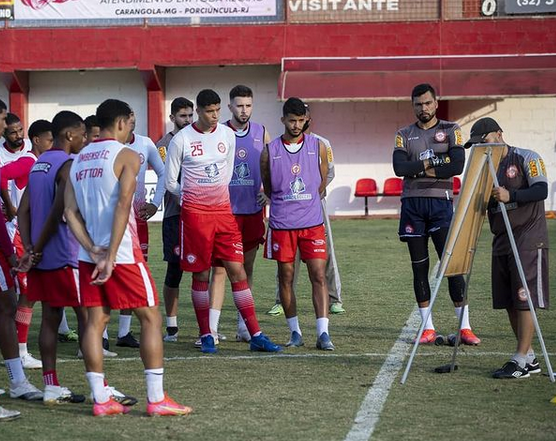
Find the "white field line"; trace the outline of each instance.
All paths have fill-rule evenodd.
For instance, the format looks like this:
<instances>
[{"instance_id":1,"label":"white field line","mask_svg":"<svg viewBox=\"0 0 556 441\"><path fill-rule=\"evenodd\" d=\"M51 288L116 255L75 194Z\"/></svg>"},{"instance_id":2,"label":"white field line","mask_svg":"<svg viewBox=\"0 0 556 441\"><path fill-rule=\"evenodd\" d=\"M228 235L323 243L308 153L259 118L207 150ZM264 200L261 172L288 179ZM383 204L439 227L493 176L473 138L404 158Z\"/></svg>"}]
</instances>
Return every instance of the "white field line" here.
<instances>
[{"instance_id":1,"label":"white field line","mask_svg":"<svg viewBox=\"0 0 556 441\"><path fill-rule=\"evenodd\" d=\"M256 355L250 355L228 356L219 354L215 356L188 356L164 357L165 362L188 361L204 361L209 362L251 360L256 361L260 360L291 359L326 358L326 357L337 358L386 358L390 353L378 353L370 352L368 353L354 353L338 354L331 353L299 354L278 354ZM460 349L457 356L466 357L501 356L512 356L511 352L498 352L494 351L486 352L477 351L469 352L465 352ZM141 357L117 357L113 358L105 358L105 363L132 362L141 362ZM442 357L442 353L432 352L427 353L418 353L416 357ZM82 363L83 359L74 358L72 359L58 359L56 363ZM556 353L549 353L549 356L556 356Z\"/></svg>"},{"instance_id":2,"label":"white field line","mask_svg":"<svg viewBox=\"0 0 556 441\"><path fill-rule=\"evenodd\" d=\"M390 351L377 376L373 384L368 391L360 407L350 431L346 436L345 441L366 441L370 439L376 425L379 420L381 412L389 394L392 384L403 365L403 362L409 351L411 346L408 342L414 337L422 319L416 306L402 330L397 340Z\"/></svg>"}]
</instances>

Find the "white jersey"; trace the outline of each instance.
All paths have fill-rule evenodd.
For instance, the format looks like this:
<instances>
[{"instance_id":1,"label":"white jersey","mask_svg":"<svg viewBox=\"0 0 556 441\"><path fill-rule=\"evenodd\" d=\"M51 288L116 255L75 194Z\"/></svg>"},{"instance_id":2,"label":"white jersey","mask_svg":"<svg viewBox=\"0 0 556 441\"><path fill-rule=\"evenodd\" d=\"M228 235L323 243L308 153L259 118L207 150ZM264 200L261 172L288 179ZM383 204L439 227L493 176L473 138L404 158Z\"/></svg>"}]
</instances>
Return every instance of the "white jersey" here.
<instances>
[{"instance_id":1,"label":"white jersey","mask_svg":"<svg viewBox=\"0 0 556 441\"><path fill-rule=\"evenodd\" d=\"M218 124L214 130L208 133L199 132L194 123L182 129L173 137L168 150L168 156L166 162L165 179L166 189L172 193L181 196L181 205L202 211L217 210L231 211L228 186L230 182L233 172L236 139L233 130L222 124ZM178 179L181 170L181 189Z\"/></svg>"},{"instance_id":2,"label":"white jersey","mask_svg":"<svg viewBox=\"0 0 556 441\"><path fill-rule=\"evenodd\" d=\"M146 171L149 165L153 168L158 177L155 193L152 202L156 207L160 207L164 194L164 164L156 147L150 138L144 136L133 134L131 142L127 145L139 155L141 164L137 180L137 185L134 200L134 208L136 211L146 203L147 192L145 182Z\"/></svg>"},{"instance_id":3,"label":"white jersey","mask_svg":"<svg viewBox=\"0 0 556 441\"><path fill-rule=\"evenodd\" d=\"M19 150L15 151L9 150L6 145L5 140L0 147L0 167L2 167L26 156L31 157L35 162L37 158L32 152L31 154L32 145L30 140L24 138L24 144ZM13 205L16 209L18 207L25 188L26 187L19 188L14 180L10 180L8 183L8 191Z\"/></svg>"},{"instance_id":4,"label":"white jersey","mask_svg":"<svg viewBox=\"0 0 556 441\"><path fill-rule=\"evenodd\" d=\"M106 139L93 141L78 154L71 167L70 177L75 193L78 208L85 222L87 232L96 246L109 247L115 211L120 193L120 184L114 172L114 164L117 156L126 146L113 139ZM129 220L116 256L116 263L126 264L144 261L142 255L138 239L134 214L130 209ZM84 248L80 247L78 260L92 263L91 258Z\"/></svg>"}]
</instances>

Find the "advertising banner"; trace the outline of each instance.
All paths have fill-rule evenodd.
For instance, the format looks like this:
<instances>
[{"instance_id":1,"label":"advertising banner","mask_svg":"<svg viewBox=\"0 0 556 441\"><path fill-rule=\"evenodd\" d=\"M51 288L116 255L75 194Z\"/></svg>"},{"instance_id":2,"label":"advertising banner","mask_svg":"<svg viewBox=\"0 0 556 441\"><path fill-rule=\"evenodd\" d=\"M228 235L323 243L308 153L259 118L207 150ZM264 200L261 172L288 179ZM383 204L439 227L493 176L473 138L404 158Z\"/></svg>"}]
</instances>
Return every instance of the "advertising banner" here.
<instances>
[{"instance_id":1,"label":"advertising banner","mask_svg":"<svg viewBox=\"0 0 556 441\"><path fill-rule=\"evenodd\" d=\"M203 17L237 17L276 16L276 0L16 0L15 7L15 19L20 20L68 20L146 18L180 18Z\"/></svg>"},{"instance_id":2,"label":"advertising banner","mask_svg":"<svg viewBox=\"0 0 556 441\"><path fill-rule=\"evenodd\" d=\"M14 0L0 0L0 19L6 20L10 20L14 19Z\"/></svg>"}]
</instances>

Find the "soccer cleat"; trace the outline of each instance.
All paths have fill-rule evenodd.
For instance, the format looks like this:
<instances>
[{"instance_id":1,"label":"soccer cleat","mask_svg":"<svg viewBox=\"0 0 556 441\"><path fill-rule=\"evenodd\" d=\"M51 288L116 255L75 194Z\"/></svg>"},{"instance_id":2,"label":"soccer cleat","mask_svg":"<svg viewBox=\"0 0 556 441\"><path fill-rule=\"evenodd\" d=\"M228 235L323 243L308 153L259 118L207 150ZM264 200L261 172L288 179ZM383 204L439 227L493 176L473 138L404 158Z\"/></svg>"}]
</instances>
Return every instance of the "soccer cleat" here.
<instances>
[{"instance_id":1,"label":"soccer cleat","mask_svg":"<svg viewBox=\"0 0 556 441\"><path fill-rule=\"evenodd\" d=\"M529 374L536 374L541 372L541 369L540 364L537 358L534 358L532 362L530 363L526 363L526 370L527 370Z\"/></svg>"},{"instance_id":2,"label":"soccer cleat","mask_svg":"<svg viewBox=\"0 0 556 441\"><path fill-rule=\"evenodd\" d=\"M28 369L42 369L42 361L37 359L33 357L31 353L27 352L26 354L20 355L23 366L23 368Z\"/></svg>"},{"instance_id":3,"label":"soccer cleat","mask_svg":"<svg viewBox=\"0 0 556 441\"><path fill-rule=\"evenodd\" d=\"M335 347L331 341L330 337L329 336L326 332L323 332L317 339L316 344L316 348L320 350L331 351L335 350Z\"/></svg>"},{"instance_id":4,"label":"soccer cleat","mask_svg":"<svg viewBox=\"0 0 556 441\"><path fill-rule=\"evenodd\" d=\"M284 312L283 308L281 304L277 303L268 311L265 313L272 316L278 316L283 314Z\"/></svg>"},{"instance_id":5,"label":"soccer cleat","mask_svg":"<svg viewBox=\"0 0 556 441\"><path fill-rule=\"evenodd\" d=\"M131 331L130 332L129 332L125 336L117 338L116 346L120 347L139 348L140 344L138 340L134 337Z\"/></svg>"},{"instance_id":6,"label":"soccer cleat","mask_svg":"<svg viewBox=\"0 0 556 441\"><path fill-rule=\"evenodd\" d=\"M282 346L273 343L265 334L261 333L257 336L251 338L250 345L250 351L274 352L279 352L283 350Z\"/></svg>"},{"instance_id":7,"label":"soccer cleat","mask_svg":"<svg viewBox=\"0 0 556 441\"><path fill-rule=\"evenodd\" d=\"M118 354L116 353L103 348L103 356L106 358L113 358L118 356ZM83 354L81 350L82 349L78 349L77 358L82 359L83 359Z\"/></svg>"},{"instance_id":8,"label":"soccer cleat","mask_svg":"<svg viewBox=\"0 0 556 441\"><path fill-rule=\"evenodd\" d=\"M342 314L346 313L346 311L343 307L342 303L338 303L340 302L336 303L332 303L330 306L329 311L331 314Z\"/></svg>"},{"instance_id":9,"label":"soccer cleat","mask_svg":"<svg viewBox=\"0 0 556 441\"><path fill-rule=\"evenodd\" d=\"M166 333L163 338L164 343L165 342L177 342L178 340L178 328L176 327L167 327L166 329Z\"/></svg>"},{"instance_id":10,"label":"soccer cleat","mask_svg":"<svg viewBox=\"0 0 556 441\"><path fill-rule=\"evenodd\" d=\"M552 398L550 402L554 404L556 404L556 396L553 398Z\"/></svg>"},{"instance_id":11,"label":"soccer cleat","mask_svg":"<svg viewBox=\"0 0 556 441\"><path fill-rule=\"evenodd\" d=\"M302 340L302 335L296 331L293 331L291 334L290 340L286 343L285 347L300 347L304 345L303 338Z\"/></svg>"},{"instance_id":12,"label":"soccer cleat","mask_svg":"<svg viewBox=\"0 0 556 441\"><path fill-rule=\"evenodd\" d=\"M251 337L248 331L245 329L239 330L238 328L238 331L236 335L236 341L239 342L245 342L249 343L251 341Z\"/></svg>"},{"instance_id":13,"label":"soccer cleat","mask_svg":"<svg viewBox=\"0 0 556 441\"><path fill-rule=\"evenodd\" d=\"M468 329L462 329L460 332L460 339L464 345L479 345L482 341L475 335L471 329L467 328Z\"/></svg>"},{"instance_id":14,"label":"soccer cleat","mask_svg":"<svg viewBox=\"0 0 556 441\"><path fill-rule=\"evenodd\" d=\"M221 337L225 337L221 340L225 340L228 338L227 337L221 334L217 333L218 334L212 334L213 340L214 338L214 343L215 345L219 345L219 344ZM200 337L194 342L194 346L198 348L200 348L202 344L201 339L201 337Z\"/></svg>"},{"instance_id":15,"label":"soccer cleat","mask_svg":"<svg viewBox=\"0 0 556 441\"><path fill-rule=\"evenodd\" d=\"M130 407L135 405L139 401L134 397L125 395L125 394L112 387L106 384L105 389L109 395L111 397L117 402L125 406ZM91 402L94 402L93 394L91 392L90 397Z\"/></svg>"},{"instance_id":16,"label":"soccer cleat","mask_svg":"<svg viewBox=\"0 0 556 441\"><path fill-rule=\"evenodd\" d=\"M42 391L37 388L28 381L28 379L26 379L21 382L17 384L10 385L10 398L17 398L25 400L32 401L42 400L44 395Z\"/></svg>"},{"instance_id":17,"label":"soccer cleat","mask_svg":"<svg viewBox=\"0 0 556 441\"><path fill-rule=\"evenodd\" d=\"M428 344L433 343L436 341L437 335L434 329L425 329L419 341L419 344Z\"/></svg>"},{"instance_id":18,"label":"soccer cleat","mask_svg":"<svg viewBox=\"0 0 556 441\"><path fill-rule=\"evenodd\" d=\"M81 403L85 401L85 396L81 395L77 395L72 392L66 387L50 385L46 385L45 387L43 399L44 404L48 405L52 405L64 403Z\"/></svg>"},{"instance_id":19,"label":"soccer cleat","mask_svg":"<svg viewBox=\"0 0 556 441\"><path fill-rule=\"evenodd\" d=\"M521 368L518 363L514 360L510 360L510 361L504 364L503 367L493 372L493 378L500 379L513 379L526 378L530 376L530 375L526 368Z\"/></svg>"},{"instance_id":20,"label":"soccer cleat","mask_svg":"<svg viewBox=\"0 0 556 441\"><path fill-rule=\"evenodd\" d=\"M176 403L174 400L172 400L166 393L163 400L156 403L152 403L148 402L147 407L147 412L148 416L177 416L186 415L190 414L193 410L192 408L187 406Z\"/></svg>"},{"instance_id":21,"label":"soccer cleat","mask_svg":"<svg viewBox=\"0 0 556 441\"><path fill-rule=\"evenodd\" d=\"M213 336L211 334L201 337L201 347L200 345L201 352L206 353L216 353L217 349L215 345L215 340Z\"/></svg>"},{"instance_id":22,"label":"soccer cleat","mask_svg":"<svg viewBox=\"0 0 556 441\"><path fill-rule=\"evenodd\" d=\"M76 342L80 339L76 331L71 329L66 333L58 333L58 341L61 342Z\"/></svg>"},{"instance_id":23,"label":"soccer cleat","mask_svg":"<svg viewBox=\"0 0 556 441\"><path fill-rule=\"evenodd\" d=\"M115 415L126 414L130 411L129 407L123 405L118 402L111 396L108 401L104 403L94 403L93 408L93 415L102 417L104 416Z\"/></svg>"},{"instance_id":24,"label":"soccer cleat","mask_svg":"<svg viewBox=\"0 0 556 441\"><path fill-rule=\"evenodd\" d=\"M19 418L21 415L19 411L11 410L6 409L1 406L0 407L0 422L9 421Z\"/></svg>"}]
</instances>

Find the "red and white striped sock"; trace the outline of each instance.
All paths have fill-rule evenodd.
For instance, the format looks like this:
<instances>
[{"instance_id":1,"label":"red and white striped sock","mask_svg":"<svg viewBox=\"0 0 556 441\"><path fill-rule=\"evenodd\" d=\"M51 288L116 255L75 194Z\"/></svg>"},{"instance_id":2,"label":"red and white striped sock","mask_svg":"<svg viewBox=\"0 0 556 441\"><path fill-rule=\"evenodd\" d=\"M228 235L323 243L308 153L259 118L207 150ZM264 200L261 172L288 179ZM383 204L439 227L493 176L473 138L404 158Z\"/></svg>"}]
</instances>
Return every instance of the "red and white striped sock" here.
<instances>
[{"instance_id":1,"label":"red and white striped sock","mask_svg":"<svg viewBox=\"0 0 556 441\"><path fill-rule=\"evenodd\" d=\"M202 282L193 279L192 284L192 289L191 293L192 297L192 302L194 307L197 320L201 336L209 335L210 333L209 318L210 300L208 288L209 286L208 282Z\"/></svg>"},{"instance_id":2,"label":"red and white striped sock","mask_svg":"<svg viewBox=\"0 0 556 441\"><path fill-rule=\"evenodd\" d=\"M234 302L244 321L249 333L252 337L256 337L261 333L255 310L253 297L250 289L247 280L231 283Z\"/></svg>"},{"instance_id":3,"label":"red and white striped sock","mask_svg":"<svg viewBox=\"0 0 556 441\"><path fill-rule=\"evenodd\" d=\"M58 381L56 370L50 370L52 371L47 371L43 373L43 381L45 386L51 385L54 386L60 386L59 382Z\"/></svg>"},{"instance_id":4,"label":"red and white striped sock","mask_svg":"<svg viewBox=\"0 0 556 441\"><path fill-rule=\"evenodd\" d=\"M27 343L29 330L33 312L33 308L23 307L18 307L17 310L15 319L17 332L18 336L18 344Z\"/></svg>"}]
</instances>

